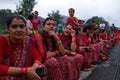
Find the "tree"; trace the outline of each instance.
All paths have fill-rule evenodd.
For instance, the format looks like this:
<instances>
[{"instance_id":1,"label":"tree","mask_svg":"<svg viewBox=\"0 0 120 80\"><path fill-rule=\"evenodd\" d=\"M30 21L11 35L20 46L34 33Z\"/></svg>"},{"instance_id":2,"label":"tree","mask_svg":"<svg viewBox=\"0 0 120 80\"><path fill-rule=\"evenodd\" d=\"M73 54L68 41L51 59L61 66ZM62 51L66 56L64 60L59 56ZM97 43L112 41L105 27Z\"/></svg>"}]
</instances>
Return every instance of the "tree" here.
<instances>
[{"instance_id":1,"label":"tree","mask_svg":"<svg viewBox=\"0 0 120 80\"><path fill-rule=\"evenodd\" d=\"M95 23L103 23L107 22L104 18L96 16L93 17L87 20L87 24L91 24L94 20Z\"/></svg>"},{"instance_id":2,"label":"tree","mask_svg":"<svg viewBox=\"0 0 120 80\"><path fill-rule=\"evenodd\" d=\"M21 0L23 1L19 1L19 5L16 5L16 11L14 11L18 13L22 10L25 11L25 17L26 17L32 12L34 7L36 3L36 1L34 0Z\"/></svg>"},{"instance_id":3,"label":"tree","mask_svg":"<svg viewBox=\"0 0 120 80\"><path fill-rule=\"evenodd\" d=\"M8 17L12 15L13 14L11 9L1 9L0 12L0 34L4 34L5 32L6 24Z\"/></svg>"},{"instance_id":4,"label":"tree","mask_svg":"<svg viewBox=\"0 0 120 80\"><path fill-rule=\"evenodd\" d=\"M50 17L53 17L57 23L57 24L61 23L63 18L59 13L61 11L57 10L55 11L50 12L52 13L48 13L49 18Z\"/></svg>"}]
</instances>

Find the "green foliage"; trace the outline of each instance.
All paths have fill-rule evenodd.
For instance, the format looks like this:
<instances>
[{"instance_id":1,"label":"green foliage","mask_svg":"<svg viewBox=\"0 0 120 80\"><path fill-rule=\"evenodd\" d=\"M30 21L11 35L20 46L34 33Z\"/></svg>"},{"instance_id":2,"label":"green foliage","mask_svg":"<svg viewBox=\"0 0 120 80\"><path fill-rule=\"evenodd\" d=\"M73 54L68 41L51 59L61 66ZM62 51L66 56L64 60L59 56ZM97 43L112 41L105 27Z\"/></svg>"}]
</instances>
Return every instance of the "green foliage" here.
<instances>
[{"instance_id":1,"label":"green foliage","mask_svg":"<svg viewBox=\"0 0 120 80\"><path fill-rule=\"evenodd\" d=\"M5 29L6 27L2 25L0 25L0 35L5 34L6 33Z\"/></svg>"},{"instance_id":2,"label":"green foliage","mask_svg":"<svg viewBox=\"0 0 120 80\"><path fill-rule=\"evenodd\" d=\"M103 23L107 22L104 18L96 16L93 17L87 20L87 24L91 24L94 20L95 23Z\"/></svg>"},{"instance_id":3,"label":"green foliage","mask_svg":"<svg viewBox=\"0 0 120 80\"><path fill-rule=\"evenodd\" d=\"M0 12L0 23L1 25L5 25L6 21L9 16L13 14L11 10L9 9L1 9Z\"/></svg>"},{"instance_id":4,"label":"green foliage","mask_svg":"<svg viewBox=\"0 0 120 80\"><path fill-rule=\"evenodd\" d=\"M25 17L27 18L29 14L33 11L34 5L35 7L36 1L34 0L21 0L23 1L19 1L19 5L16 5L16 11L14 12L18 13L23 10L24 12L25 10Z\"/></svg>"},{"instance_id":5,"label":"green foliage","mask_svg":"<svg viewBox=\"0 0 120 80\"><path fill-rule=\"evenodd\" d=\"M6 26L5 28L7 20L9 16L13 15L15 13L11 13L13 12L9 9L1 9L0 12L0 35L3 34L5 34L6 31L5 30Z\"/></svg>"},{"instance_id":6,"label":"green foliage","mask_svg":"<svg viewBox=\"0 0 120 80\"><path fill-rule=\"evenodd\" d=\"M50 17L53 17L57 23L57 24L61 23L63 18L59 13L61 11L57 10L55 11L50 12L52 13L48 13L49 18Z\"/></svg>"}]
</instances>

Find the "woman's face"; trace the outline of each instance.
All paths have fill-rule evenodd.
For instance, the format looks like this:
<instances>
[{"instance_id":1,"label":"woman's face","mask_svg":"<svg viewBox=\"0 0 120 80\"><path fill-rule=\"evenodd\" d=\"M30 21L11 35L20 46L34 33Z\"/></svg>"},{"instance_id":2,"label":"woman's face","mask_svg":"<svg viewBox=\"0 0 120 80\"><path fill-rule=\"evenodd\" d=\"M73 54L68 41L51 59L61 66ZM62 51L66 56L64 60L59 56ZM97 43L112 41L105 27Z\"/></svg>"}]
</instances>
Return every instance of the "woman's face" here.
<instances>
[{"instance_id":1,"label":"woman's face","mask_svg":"<svg viewBox=\"0 0 120 80\"><path fill-rule=\"evenodd\" d=\"M35 16L37 17L39 14L38 12L35 12L34 15Z\"/></svg>"},{"instance_id":2,"label":"woman's face","mask_svg":"<svg viewBox=\"0 0 120 80\"><path fill-rule=\"evenodd\" d=\"M97 34L99 34L99 29L96 29L95 32Z\"/></svg>"},{"instance_id":3,"label":"woman's face","mask_svg":"<svg viewBox=\"0 0 120 80\"><path fill-rule=\"evenodd\" d=\"M87 34L91 34L91 32L88 28L86 31Z\"/></svg>"},{"instance_id":4,"label":"woman's face","mask_svg":"<svg viewBox=\"0 0 120 80\"><path fill-rule=\"evenodd\" d=\"M56 25L55 26L55 21L53 20L47 20L44 26L44 30L47 32L51 31L55 31Z\"/></svg>"},{"instance_id":5,"label":"woman's face","mask_svg":"<svg viewBox=\"0 0 120 80\"><path fill-rule=\"evenodd\" d=\"M26 34L26 26L23 20L19 18L14 18L8 28L8 30L9 34L12 39L20 40L23 39L23 38Z\"/></svg>"},{"instance_id":6,"label":"woman's face","mask_svg":"<svg viewBox=\"0 0 120 80\"><path fill-rule=\"evenodd\" d=\"M74 11L73 10L69 10L69 16L73 17L74 15Z\"/></svg>"},{"instance_id":7,"label":"woman's face","mask_svg":"<svg viewBox=\"0 0 120 80\"><path fill-rule=\"evenodd\" d=\"M73 30L71 25L68 25L66 26L64 31L66 35L70 35L72 30Z\"/></svg>"},{"instance_id":8,"label":"woman's face","mask_svg":"<svg viewBox=\"0 0 120 80\"><path fill-rule=\"evenodd\" d=\"M81 35L82 34L82 30L79 30L78 33L78 35Z\"/></svg>"}]
</instances>

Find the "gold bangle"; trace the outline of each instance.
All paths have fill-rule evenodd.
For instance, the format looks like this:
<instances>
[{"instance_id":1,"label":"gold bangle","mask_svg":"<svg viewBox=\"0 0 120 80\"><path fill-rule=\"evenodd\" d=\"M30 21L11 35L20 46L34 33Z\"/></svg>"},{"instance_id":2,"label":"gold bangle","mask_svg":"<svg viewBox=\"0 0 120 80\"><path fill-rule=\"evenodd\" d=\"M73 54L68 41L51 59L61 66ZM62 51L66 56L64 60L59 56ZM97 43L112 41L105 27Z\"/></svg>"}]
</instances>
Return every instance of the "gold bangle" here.
<instances>
[{"instance_id":1,"label":"gold bangle","mask_svg":"<svg viewBox=\"0 0 120 80\"><path fill-rule=\"evenodd\" d=\"M74 39L72 42L76 42Z\"/></svg>"},{"instance_id":2,"label":"gold bangle","mask_svg":"<svg viewBox=\"0 0 120 80\"><path fill-rule=\"evenodd\" d=\"M58 45L62 44L61 40L59 40L58 43Z\"/></svg>"}]
</instances>

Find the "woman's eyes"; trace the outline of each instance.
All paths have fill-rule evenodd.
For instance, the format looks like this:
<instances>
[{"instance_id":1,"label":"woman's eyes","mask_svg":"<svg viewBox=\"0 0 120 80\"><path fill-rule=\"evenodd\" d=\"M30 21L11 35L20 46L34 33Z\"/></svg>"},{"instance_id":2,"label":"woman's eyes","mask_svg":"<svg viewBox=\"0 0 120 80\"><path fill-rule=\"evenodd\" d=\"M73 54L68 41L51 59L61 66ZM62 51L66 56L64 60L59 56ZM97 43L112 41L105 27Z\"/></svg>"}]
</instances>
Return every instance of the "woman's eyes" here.
<instances>
[{"instance_id":1,"label":"woman's eyes","mask_svg":"<svg viewBox=\"0 0 120 80\"><path fill-rule=\"evenodd\" d=\"M49 26L51 26L49 25L55 26L55 24L51 23L46 24Z\"/></svg>"},{"instance_id":2,"label":"woman's eyes","mask_svg":"<svg viewBox=\"0 0 120 80\"><path fill-rule=\"evenodd\" d=\"M26 26L24 25L12 25L11 27L15 29L19 27L21 29L22 29Z\"/></svg>"}]
</instances>

